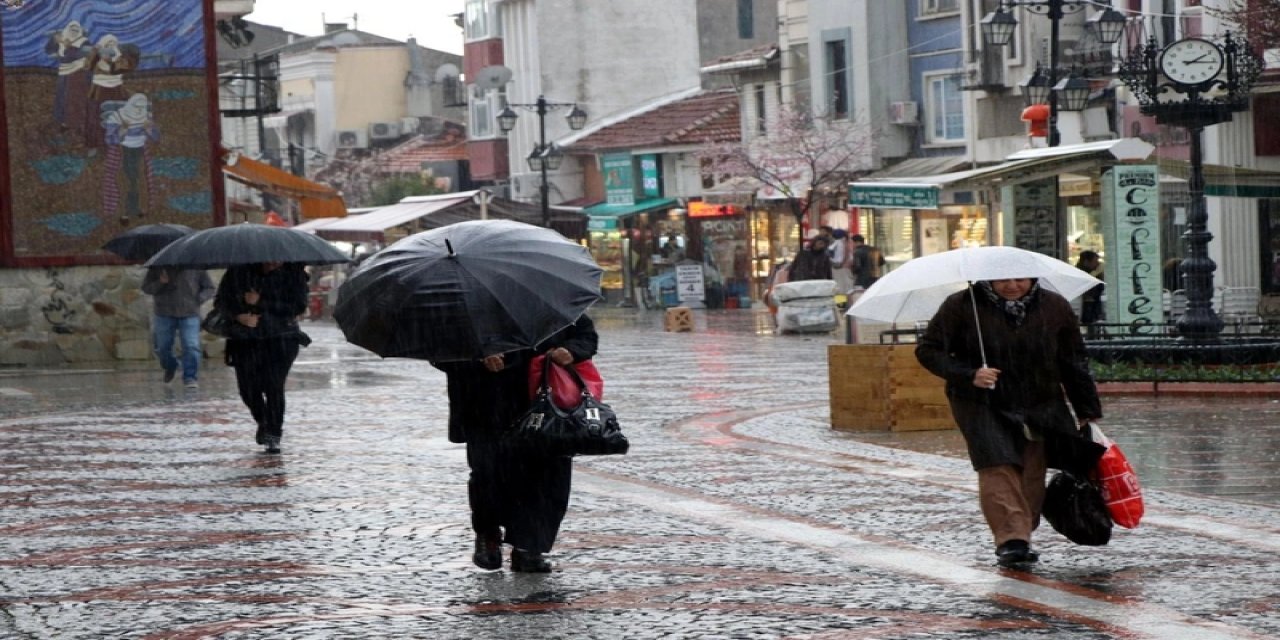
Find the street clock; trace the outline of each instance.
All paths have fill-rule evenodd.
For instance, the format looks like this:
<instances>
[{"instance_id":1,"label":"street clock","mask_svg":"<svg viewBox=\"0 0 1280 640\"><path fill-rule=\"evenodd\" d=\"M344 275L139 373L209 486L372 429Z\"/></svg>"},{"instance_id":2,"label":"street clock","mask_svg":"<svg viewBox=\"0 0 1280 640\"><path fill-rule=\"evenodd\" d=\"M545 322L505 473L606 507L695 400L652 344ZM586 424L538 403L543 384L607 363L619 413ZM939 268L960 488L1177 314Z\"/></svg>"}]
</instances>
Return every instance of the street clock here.
<instances>
[{"instance_id":1,"label":"street clock","mask_svg":"<svg viewBox=\"0 0 1280 640\"><path fill-rule=\"evenodd\" d=\"M1225 66L1225 55L1222 49L1212 42L1201 38L1187 38L1172 43L1165 47L1160 56L1159 67L1166 77L1173 82L1186 87L1193 87L1206 84L1221 74Z\"/></svg>"}]
</instances>

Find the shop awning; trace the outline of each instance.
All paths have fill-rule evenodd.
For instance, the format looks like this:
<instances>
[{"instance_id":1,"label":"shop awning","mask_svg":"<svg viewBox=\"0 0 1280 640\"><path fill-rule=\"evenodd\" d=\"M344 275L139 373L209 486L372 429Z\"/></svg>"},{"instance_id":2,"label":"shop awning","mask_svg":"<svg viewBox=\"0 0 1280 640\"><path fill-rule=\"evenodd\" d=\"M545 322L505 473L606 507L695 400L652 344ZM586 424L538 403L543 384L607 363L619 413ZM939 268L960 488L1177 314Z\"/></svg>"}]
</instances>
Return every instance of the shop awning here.
<instances>
[{"instance_id":1,"label":"shop awning","mask_svg":"<svg viewBox=\"0 0 1280 640\"><path fill-rule=\"evenodd\" d=\"M346 217L347 212L343 199L337 190L294 175L265 163L248 158L238 154L228 153L222 170L228 178L264 192L300 201L302 217L309 219Z\"/></svg>"},{"instance_id":2,"label":"shop awning","mask_svg":"<svg viewBox=\"0 0 1280 640\"><path fill-rule=\"evenodd\" d=\"M1211 196L1254 198L1280 198L1280 172L1255 169L1206 164L1203 168L1205 183L1205 194ZM1160 159L1158 163L1161 175L1185 181L1190 177L1190 163L1186 161Z\"/></svg>"},{"instance_id":3,"label":"shop awning","mask_svg":"<svg viewBox=\"0 0 1280 640\"><path fill-rule=\"evenodd\" d=\"M387 242L386 231L398 227L413 224L421 230L429 227L422 225L419 219L471 201L476 191L463 192L426 196L416 196L403 199L399 203L379 208L364 214L349 217L315 229L315 234L328 240L354 242Z\"/></svg>"},{"instance_id":4,"label":"shop awning","mask_svg":"<svg viewBox=\"0 0 1280 640\"><path fill-rule=\"evenodd\" d=\"M1011 155L1006 162L978 169L914 177L902 176L879 181L865 180L851 183L849 187L850 205L867 208L937 209L941 189L991 186L995 183L1019 183L1099 166L1101 162L1142 160L1148 158L1156 147L1135 137L1074 145L1024 150Z\"/></svg>"},{"instance_id":5,"label":"shop awning","mask_svg":"<svg viewBox=\"0 0 1280 640\"><path fill-rule=\"evenodd\" d=\"M631 205L621 205L599 204L584 208L582 212L588 215L588 229L592 231L599 231L617 229L619 219L626 216L662 209L667 209L678 206L678 201L673 198L653 198L638 201Z\"/></svg>"},{"instance_id":6,"label":"shop awning","mask_svg":"<svg viewBox=\"0 0 1280 640\"><path fill-rule=\"evenodd\" d=\"M937 157L910 158L874 172L864 177L863 180L870 181L886 181L905 176L927 176L954 172L972 163L963 156L941 156Z\"/></svg>"}]
</instances>

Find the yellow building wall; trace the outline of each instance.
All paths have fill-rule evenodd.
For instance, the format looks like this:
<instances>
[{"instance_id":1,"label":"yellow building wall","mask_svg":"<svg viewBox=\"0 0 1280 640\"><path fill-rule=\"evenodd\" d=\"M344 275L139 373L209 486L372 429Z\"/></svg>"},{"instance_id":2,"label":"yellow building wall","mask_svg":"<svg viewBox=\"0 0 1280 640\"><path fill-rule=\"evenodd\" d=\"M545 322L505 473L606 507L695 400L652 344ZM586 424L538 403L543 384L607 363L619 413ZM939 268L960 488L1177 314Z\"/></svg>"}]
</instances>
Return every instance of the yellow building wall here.
<instances>
[{"instance_id":1,"label":"yellow building wall","mask_svg":"<svg viewBox=\"0 0 1280 640\"><path fill-rule=\"evenodd\" d=\"M308 78L300 78L281 82L281 89L282 103L286 105L290 104L290 98L296 99L303 98L314 100L314 85L312 79Z\"/></svg>"},{"instance_id":2,"label":"yellow building wall","mask_svg":"<svg viewBox=\"0 0 1280 640\"><path fill-rule=\"evenodd\" d=\"M362 129L372 122L396 122L407 113L405 80L409 70L409 57L406 47L351 47L340 49L335 67L336 129Z\"/></svg>"}]
</instances>

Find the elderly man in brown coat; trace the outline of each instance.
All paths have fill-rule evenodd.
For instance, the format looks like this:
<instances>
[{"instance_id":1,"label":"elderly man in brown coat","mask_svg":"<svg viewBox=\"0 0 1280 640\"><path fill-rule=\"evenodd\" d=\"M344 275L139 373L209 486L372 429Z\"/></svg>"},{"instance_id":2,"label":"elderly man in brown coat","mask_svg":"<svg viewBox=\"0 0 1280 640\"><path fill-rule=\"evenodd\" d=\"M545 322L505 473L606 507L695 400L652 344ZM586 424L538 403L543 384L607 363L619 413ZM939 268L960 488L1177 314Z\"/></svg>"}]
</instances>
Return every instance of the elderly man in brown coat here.
<instances>
[{"instance_id":1,"label":"elderly man in brown coat","mask_svg":"<svg viewBox=\"0 0 1280 640\"><path fill-rule=\"evenodd\" d=\"M1044 495L1046 467L1079 471L1090 469L1104 450L1081 434L1079 426L1103 416L1097 390L1088 368L1077 318L1065 297L1040 288L1034 279L1014 279L975 283L970 290L953 294L940 306L916 348L916 356L925 368L944 379L953 415L965 439L971 463L978 473L980 507L993 535L999 564L1012 567L1037 561L1039 556L1031 547L1031 533L1039 524Z\"/></svg>"}]
</instances>

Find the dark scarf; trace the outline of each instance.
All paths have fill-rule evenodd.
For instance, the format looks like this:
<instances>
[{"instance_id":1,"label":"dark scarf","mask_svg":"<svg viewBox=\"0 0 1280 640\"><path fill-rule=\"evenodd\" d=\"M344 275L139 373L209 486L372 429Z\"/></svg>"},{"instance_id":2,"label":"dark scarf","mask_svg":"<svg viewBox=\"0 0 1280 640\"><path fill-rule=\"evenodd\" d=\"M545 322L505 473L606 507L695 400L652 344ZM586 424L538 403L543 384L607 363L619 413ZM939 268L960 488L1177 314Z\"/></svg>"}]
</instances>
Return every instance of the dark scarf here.
<instances>
[{"instance_id":1,"label":"dark scarf","mask_svg":"<svg viewBox=\"0 0 1280 640\"><path fill-rule=\"evenodd\" d=\"M1016 300L1007 300L994 291L990 281L978 281L978 287L990 302L1002 310L1015 326L1020 326L1025 320L1028 308L1034 303L1040 290L1038 280L1033 280L1031 286L1026 295Z\"/></svg>"}]
</instances>

